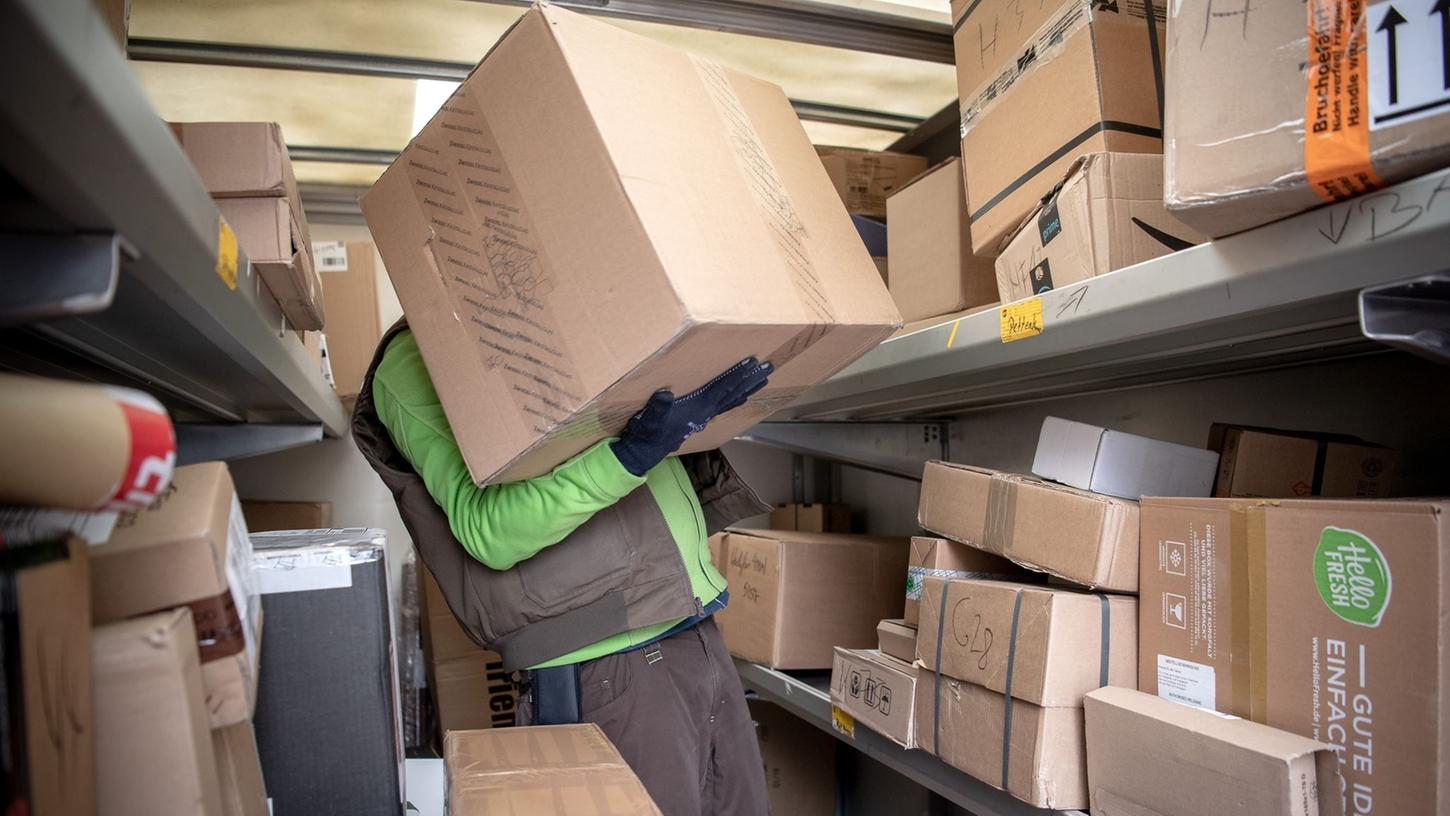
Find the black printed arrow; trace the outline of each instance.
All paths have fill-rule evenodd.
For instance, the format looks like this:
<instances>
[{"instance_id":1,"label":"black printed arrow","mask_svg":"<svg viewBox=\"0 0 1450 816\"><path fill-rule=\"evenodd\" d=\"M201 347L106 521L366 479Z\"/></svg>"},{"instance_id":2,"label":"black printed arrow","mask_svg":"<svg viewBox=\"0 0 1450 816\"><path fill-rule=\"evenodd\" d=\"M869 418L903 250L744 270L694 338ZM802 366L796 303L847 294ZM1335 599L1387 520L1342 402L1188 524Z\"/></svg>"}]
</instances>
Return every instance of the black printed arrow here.
<instances>
[{"instance_id":1,"label":"black printed arrow","mask_svg":"<svg viewBox=\"0 0 1450 816\"><path fill-rule=\"evenodd\" d=\"M1386 32L1388 44L1387 52L1389 64L1388 82L1389 86L1389 105L1397 104L1398 94L1397 71L1397 49L1396 28L1407 21L1392 4L1377 30Z\"/></svg>"},{"instance_id":2,"label":"black printed arrow","mask_svg":"<svg viewBox=\"0 0 1450 816\"><path fill-rule=\"evenodd\" d=\"M1194 246L1194 244L1157 228L1133 216L1130 220L1146 234L1169 249L1176 252Z\"/></svg>"},{"instance_id":3,"label":"black printed arrow","mask_svg":"<svg viewBox=\"0 0 1450 816\"><path fill-rule=\"evenodd\" d=\"M1439 14L1441 18L1443 88L1450 91L1450 0L1439 0L1431 7L1430 14Z\"/></svg>"}]
</instances>

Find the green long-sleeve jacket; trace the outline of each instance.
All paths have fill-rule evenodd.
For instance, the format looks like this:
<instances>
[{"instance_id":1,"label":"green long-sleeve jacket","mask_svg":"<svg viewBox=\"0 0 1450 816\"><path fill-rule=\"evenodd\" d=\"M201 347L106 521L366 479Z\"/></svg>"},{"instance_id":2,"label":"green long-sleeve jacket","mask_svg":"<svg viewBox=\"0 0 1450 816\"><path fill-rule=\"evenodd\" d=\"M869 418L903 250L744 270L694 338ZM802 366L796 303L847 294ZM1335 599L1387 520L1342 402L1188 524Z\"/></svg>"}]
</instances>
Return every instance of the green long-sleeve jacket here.
<instances>
[{"instance_id":1,"label":"green long-sleeve jacket","mask_svg":"<svg viewBox=\"0 0 1450 816\"><path fill-rule=\"evenodd\" d=\"M558 544L598 511L613 504L643 484L650 490L682 555L696 599L703 607L716 599L727 585L710 560L701 505L681 464L669 458L640 478L626 471L605 440L557 467L549 474L521 481L477 487L468 471L411 331L402 331L390 342L375 373L372 392L377 414L399 452L405 456L447 516L453 534L471 556L492 569L507 570L550 546ZM680 622L675 620L623 632L532 668L580 662L616 652L659 636Z\"/></svg>"}]
</instances>

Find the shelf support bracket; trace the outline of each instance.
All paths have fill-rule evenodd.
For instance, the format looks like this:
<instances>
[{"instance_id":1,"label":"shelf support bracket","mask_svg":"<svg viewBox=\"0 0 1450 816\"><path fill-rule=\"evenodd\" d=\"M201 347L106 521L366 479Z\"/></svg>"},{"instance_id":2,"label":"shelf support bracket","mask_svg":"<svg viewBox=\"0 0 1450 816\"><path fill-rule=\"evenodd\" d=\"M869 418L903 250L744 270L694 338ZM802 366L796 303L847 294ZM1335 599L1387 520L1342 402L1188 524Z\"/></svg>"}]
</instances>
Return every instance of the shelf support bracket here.
<instances>
[{"instance_id":1,"label":"shelf support bracket","mask_svg":"<svg viewBox=\"0 0 1450 816\"><path fill-rule=\"evenodd\" d=\"M1402 282L1364 289L1359 296L1360 329L1366 337L1444 364L1450 364L1450 272L1440 272Z\"/></svg>"}]
</instances>

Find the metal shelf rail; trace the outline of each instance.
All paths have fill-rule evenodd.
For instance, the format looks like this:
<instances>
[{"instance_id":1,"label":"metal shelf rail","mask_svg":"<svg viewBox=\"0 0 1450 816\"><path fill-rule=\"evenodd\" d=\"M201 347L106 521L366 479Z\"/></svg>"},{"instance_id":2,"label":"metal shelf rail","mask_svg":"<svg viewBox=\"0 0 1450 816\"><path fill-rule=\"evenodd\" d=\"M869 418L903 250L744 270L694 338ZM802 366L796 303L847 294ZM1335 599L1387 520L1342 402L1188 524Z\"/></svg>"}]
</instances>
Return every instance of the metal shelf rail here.
<instances>
[{"instance_id":1,"label":"metal shelf rail","mask_svg":"<svg viewBox=\"0 0 1450 816\"><path fill-rule=\"evenodd\" d=\"M57 236L118 236L123 258L111 305L101 311L6 329L0 336L0 367L132 385L147 389L167 403L178 423L198 422L213 426L199 436L181 428L182 460L202 458L216 445L237 456L345 432L343 407L240 252L224 250L218 211L176 142L147 101L105 23L87 0L16 0L0 12L0 68L8 88L0 97L0 185L9 206L0 211L0 231L36 232ZM66 268L7 266L6 275L67 275ZM236 257L234 280L219 260Z\"/></svg>"},{"instance_id":2,"label":"metal shelf rail","mask_svg":"<svg viewBox=\"0 0 1450 816\"><path fill-rule=\"evenodd\" d=\"M905 749L863 725L857 724L852 737L834 729L827 675L800 678L737 658L736 667L745 688L778 705L809 723L835 736L847 744L977 816L1044 816L1049 813L1064 816L1087 816L1082 811L1049 811L1029 805L995 788L948 765L925 751Z\"/></svg>"},{"instance_id":3,"label":"metal shelf rail","mask_svg":"<svg viewBox=\"0 0 1450 816\"><path fill-rule=\"evenodd\" d=\"M1041 295L1041 334L1003 342L1000 306L892 338L779 413L774 419L859 420L937 416L967 410L1223 375L1383 351L1387 348L1365 338L1358 323L1357 296L1362 289L1450 270L1450 169L1394 185L1372 194L1316 210Z\"/></svg>"}]
</instances>

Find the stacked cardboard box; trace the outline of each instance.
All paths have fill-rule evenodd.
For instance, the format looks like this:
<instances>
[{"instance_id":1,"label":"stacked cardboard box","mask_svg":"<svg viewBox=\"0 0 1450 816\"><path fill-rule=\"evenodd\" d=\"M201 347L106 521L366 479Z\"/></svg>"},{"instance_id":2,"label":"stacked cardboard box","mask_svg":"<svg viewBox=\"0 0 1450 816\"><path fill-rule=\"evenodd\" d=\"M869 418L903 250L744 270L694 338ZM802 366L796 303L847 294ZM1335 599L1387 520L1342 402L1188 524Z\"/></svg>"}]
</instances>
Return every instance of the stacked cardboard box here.
<instances>
[{"instance_id":1,"label":"stacked cardboard box","mask_svg":"<svg viewBox=\"0 0 1450 816\"><path fill-rule=\"evenodd\" d=\"M928 161L922 156L886 151L874 151L837 147L817 147L816 150L833 186L849 213L879 219L888 219L887 200L891 195L928 169Z\"/></svg>"},{"instance_id":2,"label":"stacked cardboard box","mask_svg":"<svg viewBox=\"0 0 1450 816\"><path fill-rule=\"evenodd\" d=\"M833 706L847 715L849 719L837 718L836 727L852 731L862 725L869 727L905 748L917 748L918 723L915 708L919 672L912 663L898 659L875 649L850 650L837 647L835 651L830 694Z\"/></svg>"},{"instance_id":3,"label":"stacked cardboard box","mask_svg":"<svg viewBox=\"0 0 1450 816\"><path fill-rule=\"evenodd\" d=\"M474 730L514 725L517 691L498 654L480 647L469 638L451 612L432 574L425 568L423 572L423 607L422 626L425 661L428 683L441 737L454 730Z\"/></svg>"},{"instance_id":4,"label":"stacked cardboard box","mask_svg":"<svg viewBox=\"0 0 1450 816\"><path fill-rule=\"evenodd\" d=\"M769 517L770 529L792 531L834 533L849 533L851 529L851 509L849 505L837 503L790 503L774 506Z\"/></svg>"},{"instance_id":5,"label":"stacked cardboard box","mask_svg":"<svg viewBox=\"0 0 1450 816\"><path fill-rule=\"evenodd\" d=\"M1310 496L1349 498L1370 498L1392 496L1395 458L1393 449L1345 435L1279 430L1215 423L1210 430L1209 448L1220 453L1220 465L1213 495L1220 497L1262 498L1292 498Z\"/></svg>"},{"instance_id":6,"label":"stacked cardboard box","mask_svg":"<svg viewBox=\"0 0 1450 816\"><path fill-rule=\"evenodd\" d=\"M661 814L641 782L596 724L540 726L503 730L453 731L443 741L448 810L451 816L490 816L507 813L537 816L607 816L611 814Z\"/></svg>"},{"instance_id":7,"label":"stacked cardboard box","mask_svg":"<svg viewBox=\"0 0 1450 816\"><path fill-rule=\"evenodd\" d=\"M765 774L767 791L772 813L796 816L833 816L836 812L836 780L835 741L830 735L771 702L759 699L749 699L747 703L754 722Z\"/></svg>"},{"instance_id":8,"label":"stacked cardboard box","mask_svg":"<svg viewBox=\"0 0 1450 816\"><path fill-rule=\"evenodd\" d=\"M927 536L914 536L911 540L908 567L903 622L910 627L918 626L922 588L927 577L1017 580L1032 580L1032 574L1004 558L975 548L959 541Z\"/></svg>"},{"instance_id":9,"label":"stacked cardboard box","mask_svg":"<svg viewBox=\"0 0 1450 816\"><path fill-rule=\"evenodd\" d=\"M973 255L960 160L952 158L904 185L887 199L889 268L895 272L887 287L906 322L938 316L992 303L997 300L992 261Z\"/></svg>"},{"instance_id":10,"label":"stacked cardboard box","mask_svg":"<svg viewBox=\"0 0 1450 816\"><path fill-rule=\"evenodd\" d=\"M327 363L336 393L346 402L358 396L365 373L372 361L383 331L379 309L378 286L378 253L372 242L329 242L313 244L321 279L322 293L328 317L326 336Z\"/></svg>"},{"instance_id":11,"label":"stacked cardboard box","mask_svg":"<svg viewBox=\"0 0 1450 816\"><path fill-rule=\"evenodd\" d=\"M256 122L206 123L173 123L172 130L222 214L224 232L228 228L277 302L292 329L315 330L323 328L324 312L321 284L312 261L310 236L297 185L280 127L276 123Z\"/></svg>"},{"instance_id":12,"label":"stacked cardboard box","mask_svg":"<svg viewBox=\"0 0 1450 816\"><path fill-rule=\"evenodd\" d=\"M248 532L324 529L332 526L332 504L328 502L274 501L241 501L241 507Z\"/></svg>"},{"instance_id":13,"label":"stacked cardboard box","mask_svg":"<svg viewBox=\"0 0 1450 816\"><path fill-rule=\"evenodd\" d=\"M917 627L902 619L884 619L877 626L878 648L882 653L907 663L916 661Z\"/></svg>"}]
</instances>

